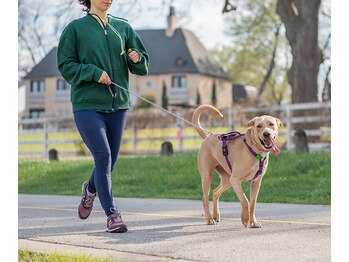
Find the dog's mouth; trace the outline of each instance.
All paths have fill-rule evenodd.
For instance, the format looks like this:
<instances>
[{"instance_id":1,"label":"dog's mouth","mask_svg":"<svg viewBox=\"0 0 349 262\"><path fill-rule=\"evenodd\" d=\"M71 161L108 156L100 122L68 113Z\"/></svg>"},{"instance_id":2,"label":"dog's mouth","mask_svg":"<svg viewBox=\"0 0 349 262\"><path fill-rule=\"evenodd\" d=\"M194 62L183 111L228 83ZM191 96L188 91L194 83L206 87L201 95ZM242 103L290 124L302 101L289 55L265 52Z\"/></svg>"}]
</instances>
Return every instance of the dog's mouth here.
<instances>
[{"instance_id":1,"label":"dog's mouth","mask_svg":"<svg viewBox=\"0 0 349 262\"><path fill-rule=\"evenodd\" d=\"M263 140L261 139L259 139L261 143L266 150L273 150L274 154L274 155L278 155L280 152L280 151L277 146L274 139L272 138L268 138Z\"/></svg>"}]
</instances>

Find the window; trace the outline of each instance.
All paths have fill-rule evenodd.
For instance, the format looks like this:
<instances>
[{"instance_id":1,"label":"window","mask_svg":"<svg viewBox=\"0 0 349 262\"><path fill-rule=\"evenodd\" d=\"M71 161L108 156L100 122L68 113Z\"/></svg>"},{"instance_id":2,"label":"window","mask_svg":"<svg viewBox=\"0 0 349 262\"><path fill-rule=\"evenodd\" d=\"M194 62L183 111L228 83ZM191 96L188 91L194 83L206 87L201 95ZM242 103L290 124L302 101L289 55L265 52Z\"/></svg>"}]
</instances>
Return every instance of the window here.
<instances>
[{"instance_id":1,"label":"window","mask_svg":"<svg viewBox=\"0 0 349 262\"><path fill-rule=\"evenodd\" d=\"M185 76L173 76L172 78L171 87L175 89L176 88L186 88L187 86L187 80Z\"/></svg>"},{"instance_id":2,"label":"window","mask_svg":"<svg viewBox=\"0 0 349 262\"><path fill-rule=\"evenodd\" d=\"M40 118L44 116L44 109L30 109L30 118Z\"/></svg>"},{"instance_id":3,"label":"window","mask_svg":"<svg viewBox=\"0 0 349 262\"><path fill-rule=\"evenodd\" d=\"M70 90L70 85L63 79L58 79L57 82L57 88L56 86L57 91L66 91Z\"/></svg>"},{"instance_id":4,"label":"window","mask_svg":"<svg viewBox=\"0 0 349 262\"><path fill-rule=\"evenodd\" d=\"M44 80L33 80L31 81L30 92L33 93L44 93L45 91L45 84Z\"/></svg>"}]
</instances>

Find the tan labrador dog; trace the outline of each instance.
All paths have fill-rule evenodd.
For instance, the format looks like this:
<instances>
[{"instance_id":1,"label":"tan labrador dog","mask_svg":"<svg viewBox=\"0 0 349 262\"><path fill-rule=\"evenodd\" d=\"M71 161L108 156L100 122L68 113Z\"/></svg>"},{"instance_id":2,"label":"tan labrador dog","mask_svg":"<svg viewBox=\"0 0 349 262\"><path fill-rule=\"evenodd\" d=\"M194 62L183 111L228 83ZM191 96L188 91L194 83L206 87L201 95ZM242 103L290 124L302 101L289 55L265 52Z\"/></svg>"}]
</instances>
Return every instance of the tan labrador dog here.
<instances>
[{"instance_id":1,"label":"tan labrador dog","mask_svg":"<svg viewBox=\"0 0 349 262\"><path fill-rule=\"evenodd\" d=\"M241 134L233 140L226 140L226 151L229 153L224 157L222 148L224 140L220 134L209 134L201 127L200 120L200 115L207 110L223 117L219 110L210 105L201 105L195 111L193 115L192 122L196 125L195 129L204 140L198 152L198 167L202 181L203 201L203 207L208 224L216 224L220 221L219 200L220 195L226 190L232 187L239 199L242 207L241 221L245 227L261 228L261 224L256 220L255 213L256 203L262 179L267 169L269 156L269 152L273 150L275 156L280 152L276 145L275 140L278 134L279 127L283 126L281 121L277 118L265 115L253 118L247 124L248 129L245 134ZM209 206L209 196L212 179L212 174L215 169L220 175L220 184L213 192L213 215L211 214ZM242 182L251 180L250 193L250 203L242 190Z\"/></svg>"}]
</instances>

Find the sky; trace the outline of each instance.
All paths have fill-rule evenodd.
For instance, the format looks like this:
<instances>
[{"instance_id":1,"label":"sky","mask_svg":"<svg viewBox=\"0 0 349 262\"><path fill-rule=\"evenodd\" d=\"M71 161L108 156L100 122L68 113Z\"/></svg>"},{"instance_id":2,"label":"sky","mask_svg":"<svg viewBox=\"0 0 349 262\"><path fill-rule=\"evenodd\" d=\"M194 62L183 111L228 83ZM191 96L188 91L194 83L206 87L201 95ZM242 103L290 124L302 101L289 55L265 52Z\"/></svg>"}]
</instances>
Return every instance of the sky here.
<instances>
[{"instance_id":1,"label":"sky","mask_svg":"<svg viewBox=\"0 0 349 262\"><path fill-rule=\"evenodd\" d=\"M171 4L175 7L176 15L179 20L179 26L192 31L196 35L206 48L210 49L215 47L229 44L230 40L228 36L224 34L225 29L224 22L224 17L232 14L233 13L222 15L223 1L220 0L194 1L176 0ZM143 29L166 28L167 24L168 6L164 7L157 5L157 9L153 2L162 2L159 0L144 0L144 4L148 4L148 8L155 8L148 11L146 9L139 13L137 17L131 15L129 19L132 26L136 29Z\"/></svg>"}]
</instances>

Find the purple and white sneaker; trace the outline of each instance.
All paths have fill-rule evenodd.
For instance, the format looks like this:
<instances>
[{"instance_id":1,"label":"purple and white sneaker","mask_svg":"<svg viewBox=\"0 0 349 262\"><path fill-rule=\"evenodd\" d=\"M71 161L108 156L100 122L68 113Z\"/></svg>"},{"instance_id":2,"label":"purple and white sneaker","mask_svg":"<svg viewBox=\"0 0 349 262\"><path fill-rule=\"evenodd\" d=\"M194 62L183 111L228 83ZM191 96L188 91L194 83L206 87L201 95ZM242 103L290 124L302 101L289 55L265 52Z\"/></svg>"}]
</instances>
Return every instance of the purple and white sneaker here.
<instances>
[{"instance_id":1,"label":"purple and white sneaker","mask_svg":"<svg viewBox=\"0 0 349 262\"><path fill-rule=\"evenodd\" d=\"M92 194L89 194L87 189L88 187L88 181L85 181L82 186L82 198L78 208L78 214L81 220L82 219L87 219L91 213L93 206L93 202L96 196L96 193Z\"/></svg>"},{"instance_id":2,"label":"purple and white sneaker","mask_svg":"<svg viewBox=\"0 0 349 262\"><path fill-rule=\"evenodd\" d=\"M108 216L107 221L107 232L114 233L123 233L127 231L128 230L126 224L125 225L121 217L121 213L114 210L115 211L112 215Z\"/></svg>"}]
</instances>

